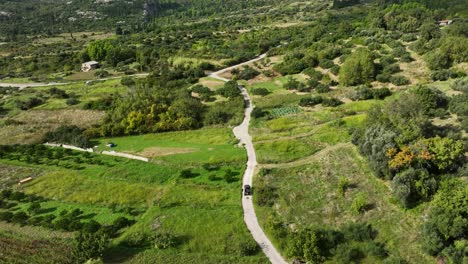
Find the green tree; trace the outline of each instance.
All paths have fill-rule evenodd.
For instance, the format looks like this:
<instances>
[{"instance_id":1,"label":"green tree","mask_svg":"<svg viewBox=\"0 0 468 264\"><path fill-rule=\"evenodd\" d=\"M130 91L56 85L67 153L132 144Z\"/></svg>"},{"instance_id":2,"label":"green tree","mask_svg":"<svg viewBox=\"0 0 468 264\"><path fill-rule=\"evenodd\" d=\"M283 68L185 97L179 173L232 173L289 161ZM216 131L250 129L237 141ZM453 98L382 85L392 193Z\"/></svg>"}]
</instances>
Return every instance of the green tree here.
<instances>
[{"instance_id":1,"label":"green tree","mask_svg":"<svg viewBox=\"0 0 468 264\"><path fill-rule=\"evenodd\" d=\"M420 28L420 36L422 40L428 41L432 39L437 39L441 37L441 31L439 26L434 23L431 22L423 24Z\"/></svg>"},{"instance_id":2,"label":"green tree","mask_svg":"<svg viewBox=\"0 0 468 264\"><path fill-rule=\"evenodd\" d=\"M359 48L347 58L340 70L339 79L340 77L340 83L344 85L351 85L364 84L370 82L374 80L375 74L375 66L373 60L374 60L371 52L364 48Z\"/></svg>"},{"instance_id":3,"label":"green tree","mask_svg":"<svg viewBox=\"0 0 468 264\"><path fill-rule=\"evenodd\" d=\"M83 263L88 260L94 258L102 257L103 254L107 248L109 244L109 240L107 236L99 232L95 233L84 233L80 232L74 239L73 248L73 257L77 263Z\"/></svg>"},{"instance_id":4,"label":"green tree","mask_svg":"<svg viewBox=\"0 0 468 264\"><path fill-rule=\"evenodd\" d=\"M456 169L464 156L464 145L462 141L458 141L445 137L442 138L438 136L437 137L431 138L424 141L427 145L429 151L433 157L432 161L436 166L440 170L444 171L445 170Z\"/></svg>"}]
</instances>

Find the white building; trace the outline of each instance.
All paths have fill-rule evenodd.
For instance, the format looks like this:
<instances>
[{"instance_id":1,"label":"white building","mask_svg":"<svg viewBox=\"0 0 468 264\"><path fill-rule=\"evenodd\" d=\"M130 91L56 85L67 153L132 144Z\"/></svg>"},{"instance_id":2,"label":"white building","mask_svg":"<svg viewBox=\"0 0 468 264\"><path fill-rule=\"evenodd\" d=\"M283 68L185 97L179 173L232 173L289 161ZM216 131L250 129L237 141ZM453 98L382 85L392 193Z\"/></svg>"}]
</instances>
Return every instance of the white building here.
<instances>
[{"instance_id":1,"label":"white building","mask_svg":"<svg viewBox=\"0 0 468 264\"><path fill-rule=\"evenodd\" d=\"M86 72L90 71L91 70L95 69L99 67L99 63L95 61L91 61L83 63L81 67L81 71Z\"/></svg>"}]
</instances>

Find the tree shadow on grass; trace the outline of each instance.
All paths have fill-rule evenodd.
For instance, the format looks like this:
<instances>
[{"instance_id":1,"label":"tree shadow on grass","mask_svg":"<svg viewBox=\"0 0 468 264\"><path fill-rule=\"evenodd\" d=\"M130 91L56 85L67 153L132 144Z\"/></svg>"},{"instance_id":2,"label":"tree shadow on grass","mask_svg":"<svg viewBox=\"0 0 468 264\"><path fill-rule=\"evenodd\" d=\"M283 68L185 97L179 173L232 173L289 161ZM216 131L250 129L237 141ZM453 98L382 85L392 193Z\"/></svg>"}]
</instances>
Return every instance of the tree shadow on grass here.
<instances>
[{"instance_id":1,"label":"tree shadow on grass","mask_svg":"<svg viewBox=\"0 0 468 264\"><path fill-rule=\"evenodd\" d=\"M90 213L88 214L82 215L77 218L80 219L84 219L82 220L87 219L91 219L95 217L96 216L98 215L95 213Z\"/></svg>"},{"instance_id":2,"label":"tree shadow on grass","mask_svg":"<svg viewBox=\"0 0 468 264\"><path fill-rule=\"evenodd\" d=\"M57 210L57 207L49 207L51 208L46 208L40 209L39 213L37 214L46 214L51 213Z\"/></svg>"}]
</instances>

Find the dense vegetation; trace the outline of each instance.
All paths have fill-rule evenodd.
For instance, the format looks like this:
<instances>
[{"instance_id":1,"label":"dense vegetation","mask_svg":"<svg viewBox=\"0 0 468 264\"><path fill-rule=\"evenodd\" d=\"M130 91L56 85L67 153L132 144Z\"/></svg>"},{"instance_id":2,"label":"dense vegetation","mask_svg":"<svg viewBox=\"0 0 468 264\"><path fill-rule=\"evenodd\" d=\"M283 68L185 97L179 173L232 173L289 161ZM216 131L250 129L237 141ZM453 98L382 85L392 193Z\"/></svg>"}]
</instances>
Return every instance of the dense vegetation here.
<instances>
[{"instance_id":1,"label":"dense vegetation","mask_svg":"<svg viewBox=\"0 0 468 264\"><path fill-rule=\"evenodd\" d=\"M245 85L254 100L251 131L261 168L253 189L260 224L284 256L292 261L318 263L428 263L436 259L449 264L467 262L467 208L466 161L468 121L468 78L467 6L464 0L433 1L429 0L239 1L235 0L41 1L26 0L0 2L0 80L14 87L0 87L0 146L0 219L0 247L7 249L0 262L14 262L20 254L30 263L81 263L93 258L110 262L149 263L266 263L243 223L238 194L246 157L228 128L242 122L244 103L237 84ZM265 52L268 57L229 71L222 76L234 80L225 83L206 76L209 72L249 60ZM93 148L95 154L45 147L44 141ZM103 151L113 150L149 158L149 163L102 155ZM59 81L53 86L16 89L15 83ZM81 62L97 60L101 69L80 73ZM451 25L438 26L438 20L452 19ZM17 186L19 180L32 176L33 181ZM43 245L36 250L33 240ZM62 249L50 254L51 247Z\"/></svg>"}]
</instances>

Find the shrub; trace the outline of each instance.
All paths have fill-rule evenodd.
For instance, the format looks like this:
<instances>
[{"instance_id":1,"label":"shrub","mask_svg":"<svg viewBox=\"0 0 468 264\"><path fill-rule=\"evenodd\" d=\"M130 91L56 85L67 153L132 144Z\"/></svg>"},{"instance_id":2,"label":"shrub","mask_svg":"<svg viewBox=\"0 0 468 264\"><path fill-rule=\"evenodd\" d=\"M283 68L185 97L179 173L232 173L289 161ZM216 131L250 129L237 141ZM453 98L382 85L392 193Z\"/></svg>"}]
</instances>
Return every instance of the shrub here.
<instances>
[{"instance_id":1,"label":"shrub","mask_svg":"<svg viewBox=\"0 0 468 264\"><path fill-rule=\"evenodd\" d=\"M462 79L456 80L452 83L451 88L457 91L462 91L460 92L468 93L468 78L464 78Z\"/></svg>"},{"instance_id":2,"label":"shrub","mask_svg":"<svg viewBox=\"0 0 468 264\"><path fill-rule=\"evenodd\" d=\"M357 87L356 87L354 92L349 95L350 99L355 100L367 100L373 98L373 93L371 89L366 86L362 85Z\"/></svg>"},{"instance_id":3,"label":"shrub","mask_svg":"<svg viewBox=\"0 0 468 264\"><path fill-rule=\"evenodd\" d=\"M255 189L255 190L257 197L257 202L259 206L269 207L273 206L274 203L278 196L276 189L276 188L272 187L272 186L262 182L262 183L258 185Z\"/></svg>"},{"instance_id":4,"label":"shrub","mask_svg":"<svg viewBox=\"0 0 468 264\"><path fill-rule=\"evenodd\" d=\"M248 66L245 66L243 70L239 73L238 78L239 79L245 80L249 80L259 75L260 73L254 69Z\"/></svg>"},{"instance_id":5,"label":"shrub","mask_svg":"<svg viewBox=\"0 0 468 264\"><path fill-rule=\"evenodd\" d=\"M401 70L398 64L393 64L389 65L385 67L384 66L383 72L390 74L397 73L401 71Z\"/></svg>"},{"instance_id":6,"label":"shrub","mask_svg":"<svg viewBox=\"0 0 468 264\"><path fill-rule=\"evenodd\" d=\"M339 178L338 187L338 191L339 195L344 196L344 195L346 191L349 186L349 179L343 176Z\"/></svg>"},{"instance_id":7,"label":"shrub","mask_svg":"<svg viewBox=\"0 0 468 264\"><path fill-rule=\"evenodd\" d=\"M69 144L80 147L90 147L91 144L88 138L83 134L83 130L76 126L72 126L64 125L54 130L56 131L47 132L43 139L43 142L51 142Z\"/></svg>"},{"instance_id":8,"label":"shrub","mask_svg":"<svg viewBox=\"0 0 468 264\"><path fill-rule=\"evenodd\" d=\"M131 226L134 222L134 221L122 216L120 217L119 217L115 220L114 221L112 225L117 229L121 229L125 227Z\"/></svg>"},{"instance_id":9,"label":"shrub","mask_svg":"<svg viewBox=\"0 0 468 264\"><path fill-rule=\"evenodd\" d=\"M312 79L319 81L322 79L323 75L321 72L317 71L316 70L312 68L305 69L303 73L307 75Z\"/></svg>"},{"instance_id":10,"label":"shrub","mask_svg":"<svg viewBox=\"0 0 468 264\"><path fill-rule=\"evenodd\" d=\"M333 67L334 66L336 65L332 62L334 61L328 60L324 59L326 60L321 60L319 64L319 66L325 69L329 69Z\"/></svg>"},{"instance_id":11,"label":"shrub","mask_svg":"<svg viewBox=\"0 0 468 264\"><path fill-rule=\"evenodd\" d=\"M124 76L121 80L121 84L125 86L130 87L135 85L135 82L133 78L125 76L125 78Z\"/></svg>"},{"instance_id":12,"label":"shrub","mask_svg":"<svg viewBox=\"0 0 468 264\"><path fill-rule=\"evenodd\" d=\"M431 74L431 79L435 81L444 81L449 79L450 78L456 78L458 77L458 73L451 70L445 70L445 69L443 70L433 71Z\"/></svg>"},{"instance_id":13,"label":"shrub","mask_svg":"<svg viewBox=\"0 0 468 264\"><path fill-rule=\"evenodd\" d=\"M359 248L353 245L345 243L346 244L341 244L336 248L335 255L339 263L354 263L354 262L359 260L364 257L364 255L360 250Z\"/></svg>"},{"instance_id":14,"label":"shrub","mask_svg":"<svg viewBox=\"0 0 468 264\"><path fill-rule=\"evenodd\" d=\"M239 96L240 96L241 93L239 89L238 90L238 85L236 81L229 81L225 83L223 87L217 90L217 93L224 97L229 98L233 98Z\"/></svg>"},{"instance_id":15,"label":"shrub","mask_svg":"<svg viewBox=\"0 0 468 264\"><path fill-rule=\"evenodd\" d=\"M380 82L385 83L390 82L391 76L390 74L386 73L381 73L376 76L376 80Z\"/></svg>"},{"instance_id":16,"label":"shrub","mask_svg":"<svg viewBox=\"0 0 468 264\"><path fill-rule=\"evenodd\" d=\"M326 93L331 91L331 90L329 86L324 84L318 84L315 89L318 93Z\"/></svg>"},{"instance_id":17,"label":"shrub","mask_svg":"<svg viewBox=\"0 0 468 264\"><path fill-rule=\"evenodd\" d=\"M227 183L231 183L237 180L235 176L238 174L230 169L227 169L224 174L224 178Z\"/></svg>"},{"instance_id":18,"label":"shrub","mask_svg":"<svg viewBox=\"0 0 468 264\"><path fill-rule=\"evenodd\" d=\"M372 94L375 100L376 99L383 99L391 95L392 93L389 88L384 87L383 88L379 88L375 89L372 90Z\"/></svg>"},{"instance_id":19,"label":"shrub","mask_svg":"<svg viewBox=\"0 0 468 264\"><path fill-rule=\"evenodd\" d=\"M22 224L23 224L28 220L29 216L24 212L21 211L16 213L11 217L11 222Z\"/></svg>"},{"instance_id":20,"label":"shrub","mask_svg":"<svg viewBox=\"0 0 468 264\"><path fill-rule=\"evenodd\" d=\"M375 66L373 61L373 57L369 50L362 48L358 49L347 58L340 70L340 82L344 85L350 85L363 84L372 81L374 78L375 70Z\"/></svg>"},{"instance_id":21,"label":"shrub","mask_svg":"<svg viewBox=\"0 0 468 264\"><path fill-rule=\"evenodd\" d=\"M179 176L182 178L191 178L195 176L195 175L192 171L191 169L186 169L182 170L179 174Z\"/></svg>"},{"instance_id":22,"label":"shrub","mask_svg":"<svg viewBox=\"0 0 468 264\"><path fill-rule=\"evenodd\" d=\"M107 248L109 244L109 240L108 240L107 236L103 235L99 232L95 233L80 233L74 238L73 252L73 256L77 264L78 263L83 263L88 260L92 258L102 257L103 253Z\"/></svg>"},{"instance_id":23,"label":"shrub","mask_svg":"<svg viewBox=\"0 0 468 264\"><path fill-rule=\"evenodd\" d=\"M364 223L348 223L342 230L344 236L346 240L359 241L373 240L376 234L376 232L372 227L370 224Z\"/></svg>"},{"instance_id":24,"label":"shrub","mask_svg":"<svg viewBox=\"0 0 468 264\"><path fill-rule=\"evenodd\" d=\"M17 101L16 103L17 107L21 109L22 110L28 110L45 103L45 100L41 98L37 97L32 97L25 101Z\"/></svg>"},{"instance_id":25,"label":"shrub","mask_svg":"<svg viewBox=\"0 0 468 264\"><path fill-rule=\"evenodd\" d=\"M363 193L358 193L354 199L353 200L351 207L352 212L356 214L359 214L365 211L367 204L367 198L365 194Z\"/></svg>"},{"instance_id":26,"label":"shrub","mask_svg":"<svg viewBox=\"0 0 468 264\"><path fill-rule=\"evenodd\" d=\"M401 40L405 42L411 42L417 40L417 35L413 33L407 33L402 35Z\"/></svg>"},{"instance_id":27,"label":"shrub","mask_svg":"<svg viewBox=\"0 0 468 264\"><path fill-rule=\"evenodd\" d=\"M322 102L322 104L323 106L334 107L338 106L342 104L343 104L343 102L335 98L324 98Z\"/></svg>"},{"instance_id":28,"label":"shrub","mask_svg":"<svg viewBox=\"0 0 468 264\"><path fill-rule=\"evenodd\" d=\"M96 70L94 73L94 77L95 76L99 78L104 78L110 76L110 73L108 71L99 69L100 70Z\"/></svg>"},{"instance_id":29,"label":"shrub","mask_svg":"<svg viewBox=\"0 0 468 264\"><path fill-rule=\"evenodd\" d=\"M264 111L260 108L259 107L255 107L252 111L251 116L254 118L261 118L267 115L269 113L265 111Z\"/></svg>"},{"instance_id":30,"label":"shrub","mask_svg":"<svg viewBox=\"0 0 468 264\"><path fill-rule=\"evenodd\" d=\"M69 98L66 100L66 104L72 106L70 105L75 105L80 103L80 101L75 97L71 97L73 98Z\"/></svg>"},{"instance_id":31,"label":"shrub","mask_svg":"<svg viewBox=\"0 0 468 264\"><path fill-rule=\"evenodd\" d=\"M157 249L165 249L176 246L177 244L177 240L175 236L167 232L159 231L154 234L153 241L154 247Z\"/></svg>"},{"instance_id":32,"label":"shrub","mask_svg":"<svg viewBox=\"0 0 468 264\"><path fill-rule=\"evenodd\" d=\"M255 95L265 96L269 94L270 92L269 93L268 89L264 88L256 88L252 89L252 94Z\"/></svg>"},{"instance_id":33,"label":"shrub","mask_svg":"<svg viewBox=\"0 0 468 264\"><path fill-rule=\"evenodd\" d=\"M288 78L287 82L283 85L284 88L288 90L297 90L299 89L303 87L301 86L305 86L304 84L300 82L296 79L292 77L288 77Z\"/></svg>"},{"instance_id":34,"label":"shrub","mask_svg":"<svg viewBox=\"0 0 468 264\"><path fill-rule=\"evenodd\" d=\"M252 239L243 239L241 240L237 240L237 247L238 255L243 256L252 256L258 253L259 249L259 247L257 243Z\"/></svg>"},{"instance_id":35,"label":"shrub","mask_svg":"<svg viewBox=\"0 0 468 264\"><path fill-rule=\"evenodd\" d=\"M394 76L390 77L390 82L395 85L398 86L406 85L410 83L410 81L406 78L403 76Z\"/></svg>"},{"instance_id":36,"label":"shrub","mask_svg":"<svg viewBox=\"0 0 468 264\"><path fill-rule=\"evenodd\" d=\"M55 87L48 89L49 95L50 93L53 97L58 98L64 99L69 98L69 95L63 90L59 89Z\"/></svg>"},{"instance_id":37,"label":"shrub","mask_svg":"<svg viewBox=\"0 0 468 264\"><path fill-rule=\"evenodd\" d=\"M330 68L330 72L334 74L334 75L338 75L341 67L338 65L334 65L334 66Z\"/></svg>"},{"instance_id":38,"label":"shrub","mask_svg":"<svg viewBox=\"0 0 468 264\"><path fill-rule=\"evenodd\" d=\"M301 98L299 102L299 105L303 107L309 107L314 106L323 102L323 98L320 96L315 96L313 97L305 98Z\"/></svg>"}]
</instances>

